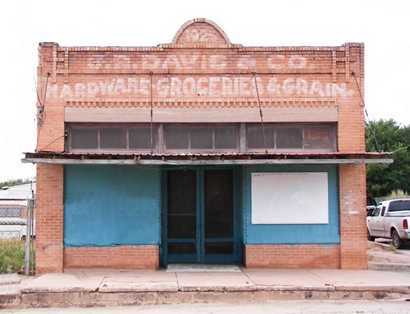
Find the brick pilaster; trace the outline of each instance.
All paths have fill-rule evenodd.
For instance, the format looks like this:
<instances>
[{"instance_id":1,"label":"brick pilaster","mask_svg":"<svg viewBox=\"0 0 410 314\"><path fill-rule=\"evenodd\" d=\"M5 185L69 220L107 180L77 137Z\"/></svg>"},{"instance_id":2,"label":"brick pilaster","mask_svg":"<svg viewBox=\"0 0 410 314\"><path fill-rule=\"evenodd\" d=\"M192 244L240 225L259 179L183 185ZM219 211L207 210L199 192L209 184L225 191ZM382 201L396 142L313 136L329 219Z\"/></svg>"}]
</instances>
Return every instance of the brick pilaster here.
<instances>
[{"instance_id":1,"label":"brick pilaster","mask_svg":"<svg viewBox=\"0 0 410 314\"><path fill-rule=\"evenodd\" d=\"M63 165L55 165L39 164L37 167L37 187L35 216L36 220L36 273L59 272L63 271Z\"/></svg>"},{"instance_id":2,"label":"brick pilaster","mask_svg":"<svg viewBox=\"0 0 410 314\"><path fill-rule=\"evenodd\" d=\"M340 247L341 269L367 269L367 261L366 212L366 172L365 165L340 165L339 171L340 195L340 224L341 240Z\"/></svg>"}]
</instances>

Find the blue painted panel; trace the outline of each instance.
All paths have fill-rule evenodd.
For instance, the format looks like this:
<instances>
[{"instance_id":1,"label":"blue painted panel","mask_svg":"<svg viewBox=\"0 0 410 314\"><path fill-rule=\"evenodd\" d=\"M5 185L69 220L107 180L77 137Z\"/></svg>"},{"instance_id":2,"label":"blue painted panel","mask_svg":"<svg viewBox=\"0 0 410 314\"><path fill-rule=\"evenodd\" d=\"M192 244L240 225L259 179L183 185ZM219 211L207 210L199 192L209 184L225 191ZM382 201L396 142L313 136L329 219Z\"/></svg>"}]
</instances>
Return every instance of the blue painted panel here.
<instances>
[{"instance_id":1,"label":"blue painted panel","mask_svg":"<svg viewBox=\"0 0 410 314\"><path fill-rule=\"evenodd\" d=\"M245 244L307 244L311 243L324 244L340 243L339 218L338 174L336 165L271 165L253 165L243 167L243 175L242 179L243 185L243 195L242 193L244 221L243 219L244 241ZM251 224L251 172L328 172L329 210L329 224L279 224L275 225L271 224L265 225Z\"/></svg>"},{"instance_id":2,"label":"blue painted panel","mask_svg":"<svg viewBox=\"0 0 410 314\"><path fill-rule=\"evenodd\" d=\"M65 167L64 198L64 246L104 246L134 244L160 244L160 199L161 195L160 188L160 169L152 167L91 165L69 165Z\"/></svg>"}]
</instances>

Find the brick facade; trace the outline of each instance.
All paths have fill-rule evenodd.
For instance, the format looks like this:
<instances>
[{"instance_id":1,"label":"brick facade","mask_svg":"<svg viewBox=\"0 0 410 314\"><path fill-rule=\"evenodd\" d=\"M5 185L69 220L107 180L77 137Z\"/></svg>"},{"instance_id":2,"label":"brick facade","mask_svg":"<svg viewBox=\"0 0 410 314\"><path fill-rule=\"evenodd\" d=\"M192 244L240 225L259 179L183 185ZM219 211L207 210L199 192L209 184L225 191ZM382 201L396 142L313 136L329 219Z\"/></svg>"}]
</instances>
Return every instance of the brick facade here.
<instances>
[{"instance_id":1,"label":"brick facade","mask_svg":"<svg viewBox=\"0 0 410 314\"><path fill-rule=\"evenodd\" d=\"M35 214L36 222L36 273L53 272L63 272L63 166L59 165L37 165L37 190Z\"/></svg>"},{"instance_id":2,"label":"brick facade","mask_svg":"<svg viewBox=\"0 0 410 314\"><path fill-rule=\"evenodd\" d=\"M40 96L37 151L64 152L64 126L67 108L94 108L100 110L109 109L134 109L139 122L148 122L151 98L156 121L155 109L187 108L182 121L189 119L190 110L211 108L221 110L229 108L257 110L255 76L258 83L263 109L275 108L310 109L326 110L331 107L337 107L338 152L361 152L365 151L363 109L354 76L362 90L364 74L363 64L364 44L352 43L331 47L246 47L230 43L225 33L213 23L205 20L193 20L183 25L171 43L152 47L62 47L55 43L42 43L39 47L38 88ZM340 219L341 245L248 245L245 249L245 265L249 267L293 267L366 268L365 189L365 166L342 165L339 172L340 180ZM66 248L63 255L63 166L39 165L37 169L37 203L36 214L37 242L36 263L38 272L62 271L64 267L97 266L115 267L156 268L159 264L159 249L154 246L136 246L112 248ZM210 116L209 122L214 122Z\"/></svg>"},{"instance_id":3,"label":"brick facade","mask_svg":"<svg viewBox=\"0 0 410 314\"><path fill-rule=\"evenodd\" d=\"M80 247L76 248L72 247L64 249L64 268L108 267L109 268L135 269L155 269L159 267L159 250L158 246L150 245L138 245L134 246L99 247Z\"/></svg>"},{"instance_id":4,"label":"brick facade","mask_svg":"<svg viewBox=\"0 0 410 314\"><path fill-rule=\"evenodd\" d=\"M366 214L365 207L366 209L366 170L364 165L341 165L339 170L340 200L340 226L341 242L340 246L341 268L346 269L363 269L367 268L367 237Z\"/></svg>"},{"instance_id":5,"label":"brick facade","mask_svg":"<svg viewBox=\"0 0 410 314\"><path fill-rule=\"evenodd\" d=\"M340 268L340 250L339 245L311 245L308 244L304 245L245 245L245 254L244 263L246 267L267 268Z\"/></svg>"}]
</instances>

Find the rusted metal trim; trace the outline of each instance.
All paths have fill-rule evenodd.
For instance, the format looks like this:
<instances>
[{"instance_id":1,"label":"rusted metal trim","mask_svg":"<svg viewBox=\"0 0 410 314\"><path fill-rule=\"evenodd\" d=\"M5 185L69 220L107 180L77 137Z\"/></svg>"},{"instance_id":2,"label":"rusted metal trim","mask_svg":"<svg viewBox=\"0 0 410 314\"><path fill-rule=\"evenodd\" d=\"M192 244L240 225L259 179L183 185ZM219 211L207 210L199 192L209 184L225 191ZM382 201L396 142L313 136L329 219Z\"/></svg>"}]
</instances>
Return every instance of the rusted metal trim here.
<instances>
[{"instance_id":1,"label":"rusted metal trim","mask_svg":"<svg viewBox=\"0 0 410 314\"><path fill-rule=\"evenodd\" d=\"M271 164L370 164L379 163L388 164L393 162L393 159L389 158L373 158L367 159L363 158L345 159L265 159L223 159L217 160L195 159L178 160L168 159L161 160L151 159L70 159L38 158L23 158L22 163L47 164L71 164L114 165L229 165Z\"/></svg>"}]
</instances>

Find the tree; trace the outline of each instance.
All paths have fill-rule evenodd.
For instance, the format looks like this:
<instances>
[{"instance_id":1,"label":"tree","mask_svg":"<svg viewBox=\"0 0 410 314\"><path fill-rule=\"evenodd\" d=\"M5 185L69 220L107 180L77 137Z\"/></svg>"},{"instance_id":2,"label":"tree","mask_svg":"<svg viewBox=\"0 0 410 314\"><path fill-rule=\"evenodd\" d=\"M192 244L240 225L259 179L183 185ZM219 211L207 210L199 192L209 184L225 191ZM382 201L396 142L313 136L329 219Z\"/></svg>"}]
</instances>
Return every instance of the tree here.
<instances>
[{"instance_id":1,"label":"tree","mask_svg":"<svg viewBox=\"0 0 410 314\"><path fill-rule=\"evenodd\" d=\"M394 163L388 165L372 164L367 166L367 186L368 194L373 197L377 197L389 195L393 191L401 190L406 193L410 193L410 130L410 126L401 126L395 120L385 120L371 121L366 124L366 147L367 151L372 151L393 152Z\"/></svg>"}]
</instances>

